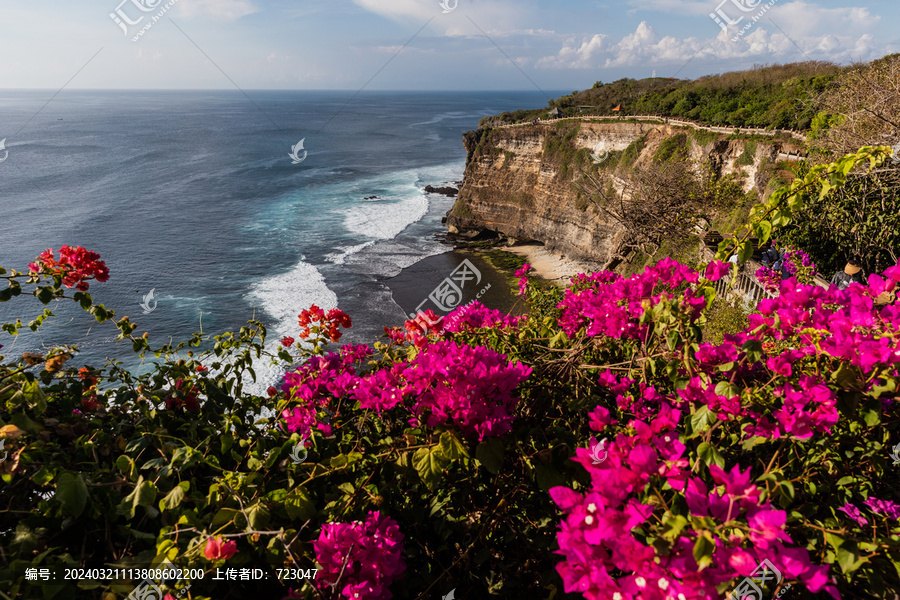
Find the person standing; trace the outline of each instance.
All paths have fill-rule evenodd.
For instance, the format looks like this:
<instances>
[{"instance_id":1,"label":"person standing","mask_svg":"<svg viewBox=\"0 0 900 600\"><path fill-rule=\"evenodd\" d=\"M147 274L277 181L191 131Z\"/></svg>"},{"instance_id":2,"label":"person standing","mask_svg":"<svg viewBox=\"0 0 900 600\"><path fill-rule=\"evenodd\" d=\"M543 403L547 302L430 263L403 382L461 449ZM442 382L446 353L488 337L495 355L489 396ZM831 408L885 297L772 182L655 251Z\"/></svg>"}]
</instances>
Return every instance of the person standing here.
<instances>
[{"instance_id":1,"label":"person standing","mask_svg":"<svg viewBox=\"0 0 900 600\"><path fill-rule=\"evenodd\" d=\"M839 271L835 273L831 280L831 284L836 286L840 290L845 290L852 283L858 283L862 284L864 280L862 272L862 267L859 260L855 258L850 258L843 271Z\"/></svg>"}]
</instances>

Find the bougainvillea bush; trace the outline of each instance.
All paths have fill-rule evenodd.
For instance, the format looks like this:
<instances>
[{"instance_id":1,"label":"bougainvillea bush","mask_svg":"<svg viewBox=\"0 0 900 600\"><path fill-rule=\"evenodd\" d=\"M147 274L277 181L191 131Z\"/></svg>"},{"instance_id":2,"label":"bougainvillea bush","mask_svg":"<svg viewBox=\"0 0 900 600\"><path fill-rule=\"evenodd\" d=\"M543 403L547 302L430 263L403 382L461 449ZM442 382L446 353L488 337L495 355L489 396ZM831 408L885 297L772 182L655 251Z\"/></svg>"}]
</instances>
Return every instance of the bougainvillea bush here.
<instances>
[{"instance_id":1,"label":"bougainvillea bush","mask_svg":"<svg viewBox=\"0 0 900 600\"><path fill-rule=\"evenodd\" d=\"M352 318L338 309L300 308L296 332L267 352L261 323L210 339L196 335L183 345L154 347L136 324L95 303L86 288L116 273L91 252L68 251L77 264L35 261L28 272L0 271L7 283L0 300L76 301L102 322L110 321L136 352L157 356L152 373L137 376L116 365L80 365L76 347L17 357L6 347L0 363L0 432L8 454L0 465L0 592L10 598L124 598L150 585L169 598L365 598L512 597L667 600L712 599L759 588L759 598L892 598L900 589L900 467L891 456L900 441L897 386L900 361L900 306L875 307L872 298L900 283L900 265L839 292L788 280L750 315L748 327L714 345L702 338L717 282L729 272L731 264L717 261L698 269L667 259L629 278L608 272L579 275L563 290L539 286L519 272L529 314L513 318L473 302L443 319L423 313L370 346L339 343ZM140 568L170 564L189 571L185 578L154 581L82 571L80 580L44 584L25 575L28 568ZM286 370L283 382L256 396L246 385L259 361L275 361ZM48 309L28 324L36 330L53 314ZM25 326L19 322L2 326L10 334Z\"/></svg>"}]
</instances>

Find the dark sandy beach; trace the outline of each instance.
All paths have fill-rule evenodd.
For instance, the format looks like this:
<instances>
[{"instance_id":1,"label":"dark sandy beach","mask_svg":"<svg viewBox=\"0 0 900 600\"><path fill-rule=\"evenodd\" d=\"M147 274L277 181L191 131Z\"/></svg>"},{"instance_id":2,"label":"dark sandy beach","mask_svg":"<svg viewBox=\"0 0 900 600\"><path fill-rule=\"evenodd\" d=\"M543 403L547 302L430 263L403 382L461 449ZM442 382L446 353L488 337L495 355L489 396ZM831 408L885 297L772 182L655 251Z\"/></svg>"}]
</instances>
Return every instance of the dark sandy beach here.
<instances>
[{"instance_id":1,"label":"dark sandy beach","mask_svg":"<svg viewBox=\"0 0 900 600\"><path fill-rule=\"evenodd\" d=\"M522 300L511 291L509 283L508 275L498 270L484 259L474 253L455 250L447 253L426 258L405 269L397 276L384 281L392 291L394 301L408 314L416 312L417 307L421 312L430 309L442 316L449 312L440 308L429 296L456 272L453 282L462 291L462 300L453 305L459 296L450 298L442 305L451 309L476 300L488 307L508 313L520 314L524 309ZM463 283L458 270L467 259L476 270Z\"/></svg>"}]
</instances>

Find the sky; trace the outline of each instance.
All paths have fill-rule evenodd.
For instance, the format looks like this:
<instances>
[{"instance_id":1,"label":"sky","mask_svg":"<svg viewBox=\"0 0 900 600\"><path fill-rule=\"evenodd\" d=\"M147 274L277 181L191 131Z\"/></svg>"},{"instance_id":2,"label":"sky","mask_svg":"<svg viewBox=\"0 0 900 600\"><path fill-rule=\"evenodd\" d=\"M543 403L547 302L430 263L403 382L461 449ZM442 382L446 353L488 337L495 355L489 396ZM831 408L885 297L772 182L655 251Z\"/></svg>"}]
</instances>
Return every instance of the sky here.
<instances>
[{"instance_id":1,"label":"sky","mask_svg":"<svg viewBox=\"0 0 900 600\"><path fill-rule=\"evenodd\" d=\"M749 68L755 65L821 60L843 63L871 60L900 50L900 3L896 0L834 1L779 0L157 0L0 0L0 89L236 89L429 90L578 90L625 77L640 78L654 76L688 78Z\"/></svg>"}]
</instances>

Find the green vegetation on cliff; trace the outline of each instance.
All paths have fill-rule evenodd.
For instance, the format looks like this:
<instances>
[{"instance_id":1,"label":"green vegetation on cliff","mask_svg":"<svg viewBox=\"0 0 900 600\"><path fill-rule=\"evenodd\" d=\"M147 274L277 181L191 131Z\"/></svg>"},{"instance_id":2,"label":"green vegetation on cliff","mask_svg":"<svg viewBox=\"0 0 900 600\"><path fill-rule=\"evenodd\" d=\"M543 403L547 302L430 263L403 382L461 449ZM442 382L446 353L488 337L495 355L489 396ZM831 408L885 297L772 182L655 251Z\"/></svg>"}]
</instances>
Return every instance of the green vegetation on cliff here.
<instances>
[{"instance_id":1,"label":"green vegetation on cliff","mask_svg":"<svg viewBox=\"0 0 900 600\"><path fill-rule=\"evenodd\" d=\"M694 80L681 80L672 78L622 79L609 83L597 82L591 89L570 94L550 101L547 108L507 112L481 121L512 123L548 117L550 108L559 108L564 116L591 115L655 115L689 119L717 126L809 130L817 111L810 101L818 97L845 68L826 62L806 62L758 67L748 70L707 76ZM621 105L621 112L612 111Z\"/></svg>"}]
</instances>

